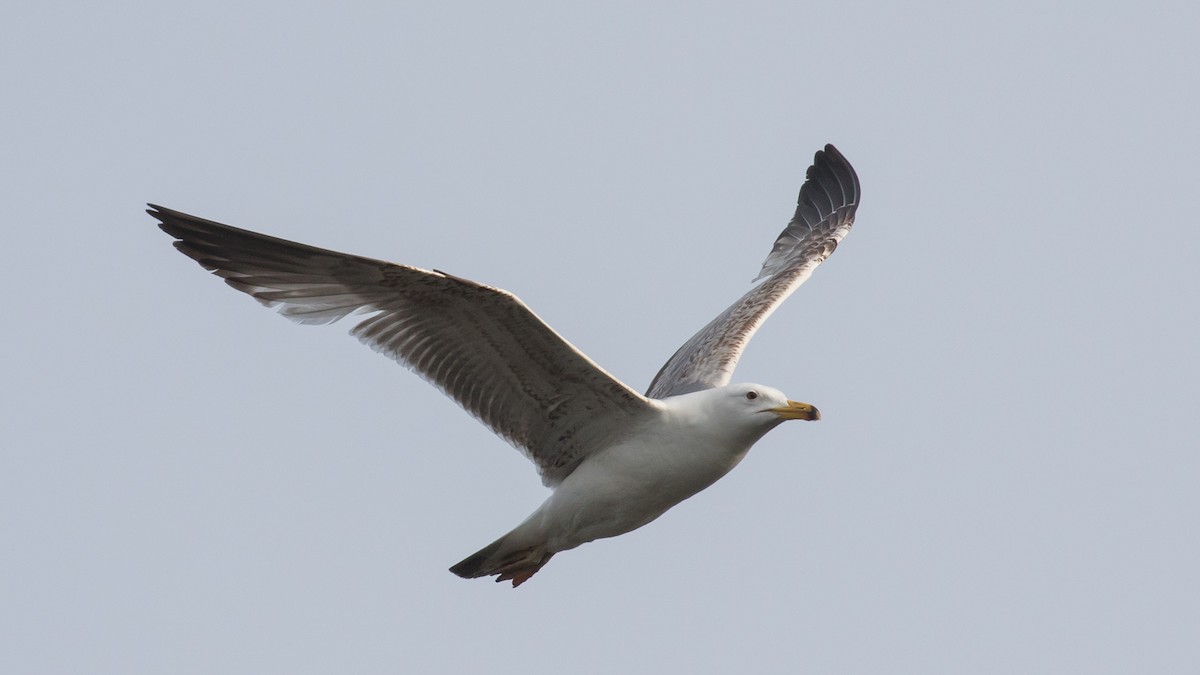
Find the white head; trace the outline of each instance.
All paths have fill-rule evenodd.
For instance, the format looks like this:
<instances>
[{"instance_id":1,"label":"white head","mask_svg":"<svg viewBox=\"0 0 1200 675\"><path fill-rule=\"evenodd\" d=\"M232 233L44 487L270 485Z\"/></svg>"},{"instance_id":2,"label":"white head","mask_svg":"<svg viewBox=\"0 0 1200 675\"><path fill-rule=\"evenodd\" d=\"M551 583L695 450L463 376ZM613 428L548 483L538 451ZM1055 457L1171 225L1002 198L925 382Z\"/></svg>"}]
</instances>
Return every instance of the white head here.
<instances>
[{"instance_id":1,"label":"white head","mask_svg":"<svg viewBox=\"0 0 1200 675\"><path fill-rule=\"evenodd\" d=\"M751 437L756 440L783 421L798 419L807 420L819 420L820 415L817 409L810 404L789 400L781 391L768 386L750 383L743 383L723 386L682 395L668 399L673 407L689 411L699 417L704 424L726 429L734 435Z\"/></svg>"}]
</instances>

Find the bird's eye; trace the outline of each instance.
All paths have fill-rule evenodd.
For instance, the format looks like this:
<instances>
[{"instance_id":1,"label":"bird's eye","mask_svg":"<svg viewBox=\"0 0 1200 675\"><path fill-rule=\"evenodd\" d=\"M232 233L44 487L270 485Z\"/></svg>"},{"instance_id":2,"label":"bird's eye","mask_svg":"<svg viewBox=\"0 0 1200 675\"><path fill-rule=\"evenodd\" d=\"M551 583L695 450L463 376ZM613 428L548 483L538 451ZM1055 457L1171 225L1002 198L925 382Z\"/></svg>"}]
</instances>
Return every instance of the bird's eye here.
<instances>
[{"instance_id":1,"label":"bird's eye","mask_svg":"<svg viewBox=\"0 0 1200 675\"><path fill-rule=\"evenodd\" d=\"M752 390L747 392L744 396L749 400L755 400L758 396L757 392Z\"/></svg>"}]
</instances>

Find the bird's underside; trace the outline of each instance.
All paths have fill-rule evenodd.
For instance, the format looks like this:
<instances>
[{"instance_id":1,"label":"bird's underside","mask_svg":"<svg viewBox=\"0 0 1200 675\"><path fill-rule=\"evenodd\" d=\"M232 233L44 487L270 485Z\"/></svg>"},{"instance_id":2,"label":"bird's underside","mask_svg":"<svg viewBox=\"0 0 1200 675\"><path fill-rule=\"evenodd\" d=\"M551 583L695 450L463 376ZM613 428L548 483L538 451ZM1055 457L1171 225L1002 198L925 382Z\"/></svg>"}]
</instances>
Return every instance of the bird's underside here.
<instances>
[{"instance_id":1,"label":"bird's underside","mask_svg":"<svg viewBox=\"0 0 1200 675\"><path fill-rule=\"evenodd\" d=\"M861 194L855 170L831 144L816 154L800 192L794 217L775 242L754 287L681 346L663 366L643 396L615 378L555 332L512 293L448 274L322 249L236 228L151 204L149 212L176 241L175 247L232 286L300 324L326 324L354 314L365 315L350 331L357 339L414 371L532 459L546 485L559 489L584 463L598 464L597 453L629 441L631 434L664 414L661 399L726 387L744 347L764 320L830 255L850 229ZM556 552L536 541L509 551L500 539L450 569L463 577L493 575L520 585L542 567Z\"/></svg>"}]
</instances>

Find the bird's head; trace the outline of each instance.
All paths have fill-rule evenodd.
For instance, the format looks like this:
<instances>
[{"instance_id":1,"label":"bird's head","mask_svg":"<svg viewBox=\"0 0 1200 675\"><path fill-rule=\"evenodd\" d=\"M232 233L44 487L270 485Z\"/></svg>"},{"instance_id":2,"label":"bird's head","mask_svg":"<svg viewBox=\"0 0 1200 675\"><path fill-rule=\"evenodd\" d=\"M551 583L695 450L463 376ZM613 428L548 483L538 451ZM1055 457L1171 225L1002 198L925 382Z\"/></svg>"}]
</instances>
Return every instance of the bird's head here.
<instances>
[{"instance_id":1,"label":"bird's head","mask_svg":"<svg viewBox=\"0 0 1200 675\"><path fill-rule=\"evenodd\" d=\"M768 386L750 383L723 386L674 397L674 404L698 414L704 419L729 429L737 428L758 436L786 420L820 420L820 412L811 404L789 400L781 391Z\"/></svg>"},{"instance_id":2,"label":"bird's head","mask_svg":"<svg viewBox=\"0 0 1200 675\"><path fill-rule=\"evenodd\" d=\"M820 419L820 413L813 405L788 399L781 391L771 387L750 383L727 386L723 396L730 407L739 408L756 417L763 416L774 423L790 420L801 420L814 421Z\"/></svg>"}]
</instances>

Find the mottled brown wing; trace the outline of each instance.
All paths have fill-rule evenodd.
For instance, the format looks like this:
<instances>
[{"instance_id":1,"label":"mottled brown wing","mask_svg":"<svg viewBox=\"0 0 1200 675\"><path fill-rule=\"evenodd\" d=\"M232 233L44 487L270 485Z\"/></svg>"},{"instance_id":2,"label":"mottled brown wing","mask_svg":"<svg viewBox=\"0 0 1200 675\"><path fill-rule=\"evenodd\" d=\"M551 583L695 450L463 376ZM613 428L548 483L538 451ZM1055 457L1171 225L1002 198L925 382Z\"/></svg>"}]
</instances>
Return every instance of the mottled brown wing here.
<instances>
[{"instance_id":1,"label":"mottled brown wing","mask_svg":"<svg viewBox=\"0 0 1200 675\"><path fill-rule=\"evenodd\" d=\"M645 398L614 378L551 329L515 296L505 291L442 273L321 249L224 225L151 204L150 214L159 220L161 229L177 239L174 246L237 289L295 321L307 324L329 324L356 312L371 314L350 332L362 342L404 364L441 389L475 417L523 451L536 464L546 485L559 484L589 452L618 436L653 407Z\"/></svg>"},{"instance_id":2,"label":"mottled brown wing","mask_svg":"<svg viewBox=\"0 0 1200 675\"><path fill-rule=\"evenodd\" d=\"M728 384L743 350L761 324L832 253L851 227L860 198L860 187L857 175L847 160L830 144L816 153L798 197L798 206L792 220L778 238L755 281L766 278L687 341L664 365L650 385L646 396L658 399Z\"/></svg>"}]
</instances>

